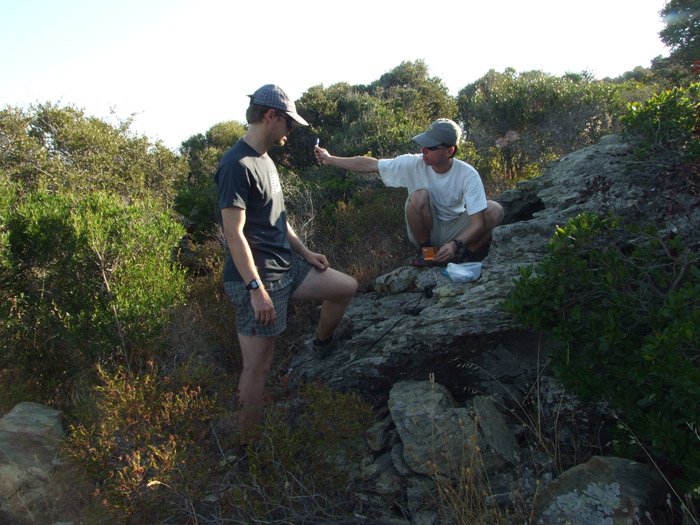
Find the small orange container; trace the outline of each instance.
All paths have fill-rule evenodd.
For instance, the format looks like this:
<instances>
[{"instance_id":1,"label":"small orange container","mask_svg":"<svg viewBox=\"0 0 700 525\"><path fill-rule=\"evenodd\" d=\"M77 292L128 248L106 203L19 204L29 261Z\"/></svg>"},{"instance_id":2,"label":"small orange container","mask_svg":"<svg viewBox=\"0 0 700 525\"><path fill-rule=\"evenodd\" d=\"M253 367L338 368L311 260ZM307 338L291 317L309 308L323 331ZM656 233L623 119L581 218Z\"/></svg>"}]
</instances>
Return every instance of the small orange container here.
<instances>
[{"instance_id":1,"label":"small orange container","mask_svg":"<svg viewBox=\"0 0 700 525\"><path fill-rule=\"evenodd\" d=\"M433 247L423 247L422 249L423 257L426 261L429 260L433 260L433 259L437 252L437 248Z\"/></svg>"}]
</instances>

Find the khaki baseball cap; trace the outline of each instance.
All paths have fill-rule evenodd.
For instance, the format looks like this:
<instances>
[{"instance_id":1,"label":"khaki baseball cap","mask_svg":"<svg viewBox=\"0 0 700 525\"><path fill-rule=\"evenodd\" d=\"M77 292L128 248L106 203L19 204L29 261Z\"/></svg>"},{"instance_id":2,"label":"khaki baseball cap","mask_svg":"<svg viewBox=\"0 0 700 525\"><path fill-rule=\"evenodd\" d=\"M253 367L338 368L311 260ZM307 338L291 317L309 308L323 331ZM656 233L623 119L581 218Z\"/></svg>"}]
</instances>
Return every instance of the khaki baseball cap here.
<instances>
[{"instance_id":1,"label":"khaki baseball cap","mask_svg":"<svg viewBox=\"0 0 700 525\"><path fill-rule=\"evenodd\" d=\"M449 119L438 119L429 126L425 132L414 137L413 140L417 142L422 146L428 147L437 146L441 144L446 144L452 146L458 145L461 137L461 131L458 125L453 121Z\"/></svg>"}]
</instances>

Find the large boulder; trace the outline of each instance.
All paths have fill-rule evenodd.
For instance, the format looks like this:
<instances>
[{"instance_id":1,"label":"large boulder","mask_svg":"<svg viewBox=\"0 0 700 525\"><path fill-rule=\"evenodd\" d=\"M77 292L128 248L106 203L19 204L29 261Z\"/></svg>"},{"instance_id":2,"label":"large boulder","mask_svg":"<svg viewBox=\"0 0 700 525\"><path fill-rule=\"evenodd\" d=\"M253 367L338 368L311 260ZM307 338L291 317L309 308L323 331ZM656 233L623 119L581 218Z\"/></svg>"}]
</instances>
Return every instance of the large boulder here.
<instances>
[{"instance_id":1,"label":"large boulder","mask_svg":"<svg viewBox=\"0 0 700 525\"><path fill-rule=\"evenodd\" d=\"M557 524L565 522L591 524L625 525L629 523L650 524L658 523L654 519L656 509L663 505L668 486L659 472L652 467L621 458L611 457L593 457L586 463L573 467L562 474L537 495L534 503L535 513L543 525Z\"/></svg>"}]
</instances>

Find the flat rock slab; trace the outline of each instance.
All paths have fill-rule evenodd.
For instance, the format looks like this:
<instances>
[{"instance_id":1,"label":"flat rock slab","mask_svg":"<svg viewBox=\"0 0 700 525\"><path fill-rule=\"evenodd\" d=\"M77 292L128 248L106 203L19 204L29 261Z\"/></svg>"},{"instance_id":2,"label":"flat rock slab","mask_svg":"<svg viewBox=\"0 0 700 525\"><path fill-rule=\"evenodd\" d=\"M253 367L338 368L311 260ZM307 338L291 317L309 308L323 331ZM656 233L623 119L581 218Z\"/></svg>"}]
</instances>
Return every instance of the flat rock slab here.
<instances>
[{"instance_id":1,"label":"flat rock slab","mask_svg":"<svg viewBox=\"0 0 700 525\"><path fill-rule=\"evenodd\" d=\"M11 497L22 486L33 479L45 477L45 473L50 469L56 454L56 448L64 432L60 411L36 403L25 402L17 405L0 420L0 499Z\"/></svg>"}]
</instances>

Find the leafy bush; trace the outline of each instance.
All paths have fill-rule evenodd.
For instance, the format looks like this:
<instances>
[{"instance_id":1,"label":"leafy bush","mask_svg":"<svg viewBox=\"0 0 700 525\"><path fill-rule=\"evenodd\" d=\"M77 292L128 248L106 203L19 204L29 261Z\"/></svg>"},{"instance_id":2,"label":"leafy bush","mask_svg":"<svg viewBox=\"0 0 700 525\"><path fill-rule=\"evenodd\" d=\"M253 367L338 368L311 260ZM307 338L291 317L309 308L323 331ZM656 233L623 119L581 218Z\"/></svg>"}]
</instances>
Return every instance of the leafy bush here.
<instances>
[{"instance_id":1,"label":"leafy bush","mask_svg":"<svg viewBox=\"0 0 700 525\"><path fill-rule=\"evenodd\" d=\"M636 102L628 104L627 111L621 119L626 134L636 142L638 155L645 159L665 152L680 153L682 160L692 163L700 161L700 141L697 136L700 131L700 84L696 83L686 87L676 87L655 95L643 103Z\"/></svg>"},{"instance_id":2,"label":"leafy bush","mask_svg":"<svg viewBox=\"0 0 700 525\"><path fill-rule=\"evenodd\" d=\"M8 107L0 112L0 167L13 181L22 182L25 191L42 188L58 191L86 192L100 190L132 198L142 198L150 193L165 202L171 200L174 193L174 185L185 177L186 162L159 143L152 144L144 137L134 136L129 129L132 121L126 120L114 125L97 118L86 116L83 111L71 106L61 107L48 103L30 107L26 110Z\"/></svg>"},{"instance_id":3,"label":"leafy bush","mask_svg":"<svg viewBox=\"0 0 700 525\"><path fill-rule=\"evenodd\" d=\"M518 73L509 67L502 73L491 70L482 78L460 90L458 97L459 119L464 123L466 139L475 145L481 161L474 166L487 178L503 174L513 181L540 171L546 164L567 153L595 143L604 135L614 130L616 117L623 108L615 87L610 84L593 80L589 74L567 74L561 77L556 77L537 71Z\"/></svg>"},{"instance_id":4,"label":"leafy bush","mask_svg":"<svg viewBox=\"0 0 700 525\"><path fill-rule=\"evenodd\" d=\"M420 133L437 118L454 118L456 114L456 104L441 80L436 77L430 77L426 66L421 60L414 62L404 62L368 86L352 86L346 83L335 84L325 89L321 86L314 86L303 94L298 105L299 112L307 117L312 129L321 140L321 144L334 154L345 156L364 155L370 150L375 157L386 158L417 150L412 137Z\"/></svg>"},{"instance_id":5,"label":"leafy bush","mask_svg":"<svg viewBox=\"0 0 700 525\"><path fill-rule=\"evenodd\" d=\"M573 388L584 397L606 400L633 433L659 457L682 468L687 482L700 486L700 445L697 430L700 424L700 363L698 359L700 316L700 270L697 253L690 252L678 237L661 235L651 227L644 229L618 224L614 219L582 214L558 230L548 245L546 258L534 268L523 268L512 293L504 305L520 324L551 333L562 344L552 352L553 365L565 386Z\"/></svg>"},{"instance_id":6,"label":"leafy bush","mask_svg":"<svg viewBox=\"0 0 700 525\"><path fill-rule=\"evenodd\" d=\"M159 335L171 307L182 302L186 284L183 273L171 264L171 254L182 234L182 228L152 200L125 206L120 198L102 193L87 194L81 197L36 191L3 212L2 229L4 267L0 283L0 314L6 321L0 325L0 369L20 370L28 381L34 383L40 396L51 396L58 388L90 368L98 359L121 356L126 366L130 365L135 350L153 344ZM3 185L3 196L13 188Z\"/></svg>"},{"instance_id":7,"label":"leafy bush","mask_svg":"<svg viewBox=\"0 0 700 525\"><path fill-rule=\"evenodd\" d=\"M95 388L94 396L76 410L80 421L72 425L63 449L98 485L97 494L108 511L116 521L134 523L147 518L151 524L172 515L174 507L185 504L186 498L198 499L209 486L212 466L216 466L216 455L211 455L206 448L206 440L209 430L207 423L216 413L216 400L203 394L200 387L180 384L165 377L159 377L156 368L150 364L141 375L134 375L122 369L112 374L98 367L99 384Z\"/></svg>"}]
</instances>

